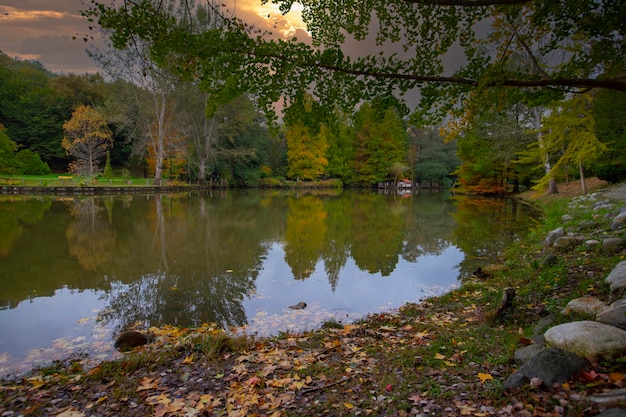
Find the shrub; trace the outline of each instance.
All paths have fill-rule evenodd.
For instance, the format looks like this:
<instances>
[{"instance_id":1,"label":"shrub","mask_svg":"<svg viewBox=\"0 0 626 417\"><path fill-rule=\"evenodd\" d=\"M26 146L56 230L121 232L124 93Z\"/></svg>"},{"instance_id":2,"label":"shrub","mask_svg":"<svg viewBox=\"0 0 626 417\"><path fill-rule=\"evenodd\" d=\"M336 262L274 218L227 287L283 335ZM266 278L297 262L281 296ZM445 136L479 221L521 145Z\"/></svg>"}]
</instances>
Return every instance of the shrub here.
<instances>
[{"instance_id":1,"label":"shrub","mask_svg":"<svg viewBox=\"0 0 626 417\"><path fill-rule=\"evenodd\" d=\"M23 174L28 175L47 175L51 173L51 171L47 163L43 162L38 154L29 149L23 149L18 152L15 156L17 170Z\"/></svg>"},{"instance_id":2,"label":"shrub","mask_svg":"<svg viewBox=\"0 0 626 417\"><path fill-rule=\"evenodd\" d=\"M610 183L616 183L626 179L626 167L620 164L604 164L596 167L595 170L597 177Z\"/></svg>"}]
</instances>

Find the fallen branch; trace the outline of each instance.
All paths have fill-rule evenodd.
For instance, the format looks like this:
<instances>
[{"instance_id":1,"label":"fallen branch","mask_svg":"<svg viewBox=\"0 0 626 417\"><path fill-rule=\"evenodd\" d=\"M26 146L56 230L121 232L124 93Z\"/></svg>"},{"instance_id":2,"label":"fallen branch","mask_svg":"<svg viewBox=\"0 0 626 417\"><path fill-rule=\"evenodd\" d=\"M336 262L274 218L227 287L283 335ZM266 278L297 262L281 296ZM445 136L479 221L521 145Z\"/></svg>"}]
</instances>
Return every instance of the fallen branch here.
<instances>
[{"instance_id":1,"label":"fallen branch","mask_svg":"<svg viewBox=\"0 0 626 417\"><path fill-rule=\"evenodd\" d=\"M318 385L318 386L306 389L303 390L299 392L299 395L303 395L330 387L341 384L350 380L354 378L357 374L353 374L352 376L342 378L341 380L322 385Z\"/></svg>"}]
</instances>

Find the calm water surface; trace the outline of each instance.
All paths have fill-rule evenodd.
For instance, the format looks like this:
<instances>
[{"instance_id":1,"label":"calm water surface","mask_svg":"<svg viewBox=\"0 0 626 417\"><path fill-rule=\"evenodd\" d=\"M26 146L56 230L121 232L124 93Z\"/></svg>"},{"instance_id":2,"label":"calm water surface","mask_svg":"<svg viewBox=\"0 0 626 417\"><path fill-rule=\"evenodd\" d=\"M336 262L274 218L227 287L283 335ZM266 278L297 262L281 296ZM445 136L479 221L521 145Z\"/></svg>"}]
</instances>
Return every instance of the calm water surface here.
<instances>
[{"instance_id":1,"label":"calm water surface","mask_svg":"<svg viewBox=\"0 0 626 417\"><path fill-rule=\"evenodd\" d=\"M487 199L451 196L445 193L422 193L409 196L386 195L360 191L329 191L314 193L235 190L194 194L55 198L0 196L0 374L21 370L75 353L88 353L97 360L116 356L111 344L117 331L134 326L140 328L163 325L192 326L210 322L262 335L317 328L326 319L348 322L374 312L387 311L412 301L447 292L477 268L496 262L503 249L530 229L537 215L530 207L509 199ZM305 310L292 310L287 307L302 301L308 305Z\"/></svg>"}]
</instances>

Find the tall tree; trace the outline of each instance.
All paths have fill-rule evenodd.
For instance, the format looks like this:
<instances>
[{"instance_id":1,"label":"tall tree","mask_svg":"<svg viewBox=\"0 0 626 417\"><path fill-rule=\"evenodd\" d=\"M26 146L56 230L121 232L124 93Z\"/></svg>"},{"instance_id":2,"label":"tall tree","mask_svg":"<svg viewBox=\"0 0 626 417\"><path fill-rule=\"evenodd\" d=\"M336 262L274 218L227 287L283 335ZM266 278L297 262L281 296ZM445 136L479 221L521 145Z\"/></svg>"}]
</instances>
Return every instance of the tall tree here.
<instances>
[{"instance_id":1,"label":"tall tree","mask_svg":"<svg viewBox=\"0 0 626 417\"><path fill-rule=\"evenodd\" d=\"M303 122L297 122L294 124L286 127L287 151L287 156L289 167L287 176L294 179L313 180L318 179L324 172L328 162L326 156L327 145L325 136L319 134L315 135Z\"/></svg>"},{"instance_id":2,"label":"tall tree","mask_svg":"<svg viewBox=\"0 0 626 417\"><path fill-rule=\"evenodd\" d=\"M54 75L37 62L14 60L0 53L0 118L0 122L6 127L8 135L21 147L30 149L38 154L45 160L59 166L63 166L67 163L67 159L60 145L63 135L62 123L71 117L72 107L66 107L51 85Z\"/></svg>"},{"instance_id":3,"label":"tall tree","mask_svg":"<svg viewBox=\"0 0 626 417\"><path fill-rule=\"evenodd\" d=\"M595 120L595 131L598 139L607 145L609 149L601 161L597 161L596 170L597 175L604 179L615 182L626 178L626 162L624 158L626 154L626 94L606 90L598 92L594 98L593 116Z\"/></svg>"},{"instance_id":4,"label":"tall tree","mask_svg":"<svg viewBox=\"0 0 626 417\"><path fill-rule=\"evenodd\" d=\"M218 121L217 132L217 160L213 172L222 178L226 178L234 184L247 185L254 183L260 172L260 167L267 163L268 155L269 133L263 123L263 118L247 95L240 95L228 103L220 106L215 110L214 117Z\"/></svg>"},{"instance_id":5,"label":"tall tree","mask_svg":"<svg viewBox=\"0 0 626 417\"><path fill-rule=\"evenodd\" d=\"M409 130L408 140L407 161L411 174L411 179L422 186L426 181L431 188L435 184L442 186L446 186L450 185L446 179L454 170L458 168L461 162L457 155L457 143L453 141L446 141L440 135L437 128L429 127L418 129L411 127Z\"/></svg>"},{"instance_id":6,"label":"tall tree","mask_svg":"<svg viewBox=\"0 0 626 417\"><path fill-rule=\"evenodd\" d=\"M490 108L477 117L463 135L458 137L458 153L462 163L457 171L460 185L468 192L479 194L501 194L509 192L509 183L513 182L517 186L519 179L519 172L522 167L518 162L520 152L524 151L533 140L528 132L532 122L533 111L520 103L509 103L502 108Z\"/></svg>"},{"instance_id":7,"label":"tall tree","mask_svg":"<svg viewBox=\"0 0 626 417\"><path fill-rule=\"evenodd\" d=\"M8 135L4 126L0 123L0 173L9 174L16 173L16 168L15 153L17 149L17 145Z\"/></svg>"},{"instance_id":8,"label":"tall tree","mask_svg":"<svg viewBox=\"0 0 626 417\"><path fill-rule=\"evenodd\" d=\"M75 158L75 162L70 165L70 170L78 174L92 177L100 173L99 164L106 154L106 152L112 142L112 135L103 116L89 106L79 106L73 114L71 119L64 123L63 128L66 134L61 144L67 153Z\"/></svg>"},{"instance_id":9,"label":"tall tree","mask_svg":"<svg viewBox=\"0 0 626 417\"><path fill-rule=\"evenodd\" d=\"M401 119L395 108L386 106L381 102L370 103L366 102L361 107L355 116L355 142L354 146L355 152L353 162L354 180L357 184L369 186L389 178L391 168L395 162L404 162L406 157L406 133Z\"/></svg>"},{"instance_id":10,"label":"tall tree","mask_svg":"<svg viewBox=\"0 0 626 417\"><path fill-rule=\"evenodd\" d=\"M582 94L573 97L569 100L557 104L552 112L544 121L544 128L546 132L543 137L543 147L554 152L561 151L561 156L553 166L553 170L568 169L569 164L575 164L579 172L582 192L586 193L586 188L584 164L597 160L601 153L607 151L607 146L596 138L594 127L594 120L592 114L592 96L588 94ZM537 188L544 188L549 177L545 176L537 183Z\"/></svg>"}]
</instances>

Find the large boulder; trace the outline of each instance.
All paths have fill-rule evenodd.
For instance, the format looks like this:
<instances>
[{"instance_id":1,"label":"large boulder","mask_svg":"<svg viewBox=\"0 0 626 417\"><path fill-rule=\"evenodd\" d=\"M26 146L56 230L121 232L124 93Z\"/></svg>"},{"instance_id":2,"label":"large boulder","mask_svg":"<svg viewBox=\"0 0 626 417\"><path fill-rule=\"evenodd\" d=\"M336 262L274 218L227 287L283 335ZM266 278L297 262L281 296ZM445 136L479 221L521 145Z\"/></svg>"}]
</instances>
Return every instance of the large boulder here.
<instances>
[{"instance_id":1,"label":"large boulder","mask_svg":"<svg viewBox=\"0 0 626 417\"><path fill-rule=\"evenodd\" d=\"M572 352L581 357L587 358L591 360L595 360L600 357L610 357L620 355L626 352L626 331L610 325L594 321L578 321L574 322L561 324L551 328L544 334L547 344Z\"/></svg>"},{"instance_id":2,"label":"large boulder","mask_svg":"<svg viewBox=\"0 0 626 417\"><path fill-rule=\"evenodd\" d=\"M607 307L604 302L594 297L584 297L570 300L564 309L563 308L562 314L566 315L572 313L578 313L592 315L595 317L597 313L598 313Z\"/></svg>"},{"instance_id":3,"label":"large boulder","mask_svg":"<svg viewBox=\"0 0 626 417\"><path fill-rule=\"evenodd\" d=\"M584 370L588 363L578 356L572 353L558 348L552 347L543 349L519 368L519 370L507 378L504 383L504 389L515 389L527 384L532 380L539 380L548 387L552 387L556 383L564 383Z\"/></svg>"}]
</instances>

